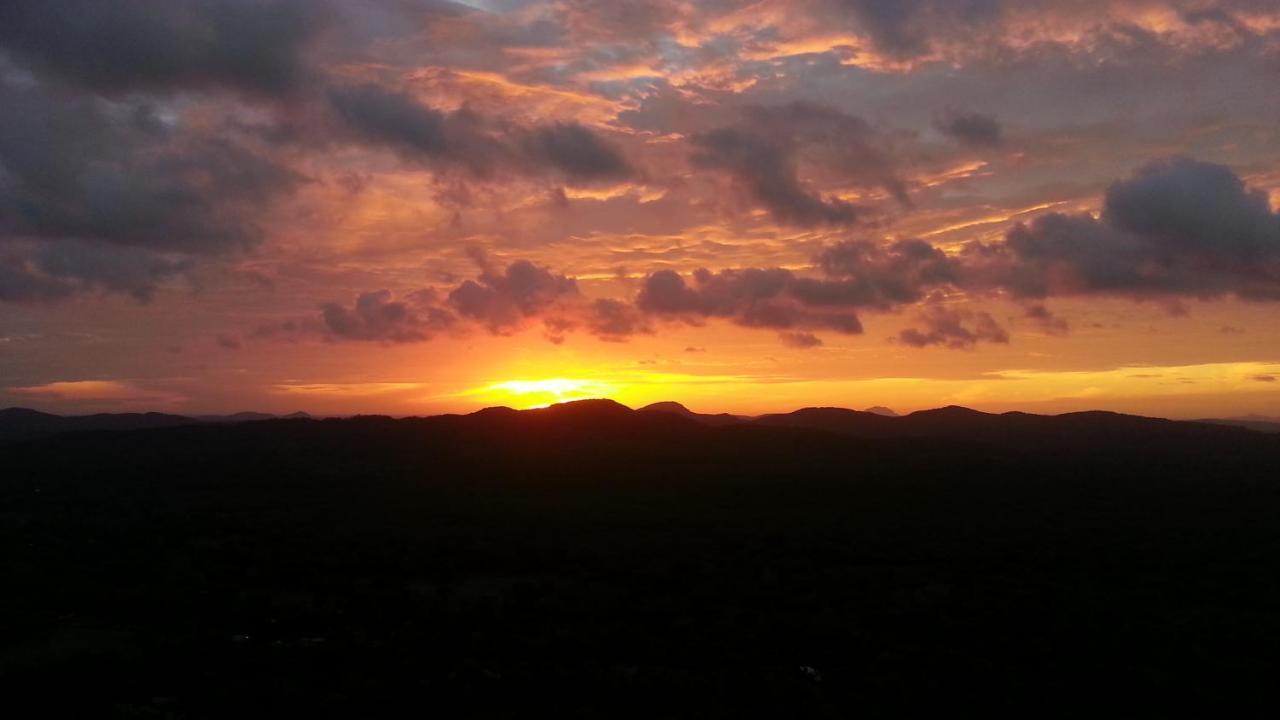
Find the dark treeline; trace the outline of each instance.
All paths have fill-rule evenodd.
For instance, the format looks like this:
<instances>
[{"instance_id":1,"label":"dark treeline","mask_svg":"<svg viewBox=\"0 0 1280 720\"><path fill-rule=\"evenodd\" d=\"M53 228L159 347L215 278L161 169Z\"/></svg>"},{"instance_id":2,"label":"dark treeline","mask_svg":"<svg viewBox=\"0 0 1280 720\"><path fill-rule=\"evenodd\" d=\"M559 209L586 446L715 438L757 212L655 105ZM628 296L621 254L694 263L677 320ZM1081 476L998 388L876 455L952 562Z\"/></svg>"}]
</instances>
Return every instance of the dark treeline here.
<instances>
[{"instance_id":1,"label":"dark treeline","mask_svg":"<svg viewBox=\"0 0 1280 720\"><path fill-rule=\"evenodd\" d=\"M820 429L779 421L712 426L678 414L631 411L603 401L519 413L496 408L463 418L287 420L64 434L0 448L1 674L6 703L87 717L401 716L402 710L468 717L522 717L549 712L572 717L850 717L1012 710L1051 716L1205 713L1267 714L1280 664L1280 438L1240 429L1094 414L1048 419L939 411L917 431L862 435L846 426Z\"/></svg>"}]
</instances>

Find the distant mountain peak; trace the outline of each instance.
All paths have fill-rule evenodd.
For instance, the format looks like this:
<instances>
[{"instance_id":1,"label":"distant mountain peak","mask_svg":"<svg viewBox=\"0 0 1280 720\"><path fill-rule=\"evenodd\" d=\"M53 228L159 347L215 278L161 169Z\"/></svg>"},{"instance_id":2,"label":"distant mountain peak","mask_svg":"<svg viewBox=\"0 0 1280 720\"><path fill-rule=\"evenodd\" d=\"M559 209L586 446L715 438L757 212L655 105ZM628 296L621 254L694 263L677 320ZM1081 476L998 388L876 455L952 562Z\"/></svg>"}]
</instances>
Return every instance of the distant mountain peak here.
<instances>
[{"instance_id":1,"label":"distant mountain peak","mask_svg":"<svg viewBox=\"0 0 1280 720\"><path fill-rule=\"evenodd\" d=\"M533 412L552 414L564 414L597 413L605 412L610 413L630 413L634 411L630 408L613 400L605 398L568 401L551 405L544 408L536 408Z\"/></svg>"},{"instance_id":2,"label":"distant mountain peak","mask_svg":"<svg viewBox=\"0 0 1280 720\"><path fill-rule=\"evenodd\" d=\"M864 412L889 417L899 417L899 414L890 408L882 406L874 406L864 410Z\"/></svg>"},{"instance_id":3,"label":"distant mountain peak","mask_svg":"<svg viewBox=\"0 0 1280 720\"><path fill-rule=\"evenodd\" d=\"M659 401L637 409L641 412L663 412L674 413L684 415L691 415L696 414L681 403L673 401Z\"/></svg>"},{"instance_id":4,"label":"distant mountain peak","mask_svg":"<svg viewBox=\"0 0 1280 720\"><path fill-rule=\"evenodd\" d=\"M15 417L27 417L48 416L48 414L30 408L18 407L10 407L8 408L0 409L0 416Z\"/></svg>"},{"instance_id":5,"label":"distant mountain peak","mask_svg":"<svg viewBox=\"0 0 1280 720\"><path fill-rule=\"evenodd\" d=\"M910 415L917 416L935 416L958 417L965 417L984 416L988 414L970 408L953 404L940 408L918 411Z\"/></svg>"}]
</instances>

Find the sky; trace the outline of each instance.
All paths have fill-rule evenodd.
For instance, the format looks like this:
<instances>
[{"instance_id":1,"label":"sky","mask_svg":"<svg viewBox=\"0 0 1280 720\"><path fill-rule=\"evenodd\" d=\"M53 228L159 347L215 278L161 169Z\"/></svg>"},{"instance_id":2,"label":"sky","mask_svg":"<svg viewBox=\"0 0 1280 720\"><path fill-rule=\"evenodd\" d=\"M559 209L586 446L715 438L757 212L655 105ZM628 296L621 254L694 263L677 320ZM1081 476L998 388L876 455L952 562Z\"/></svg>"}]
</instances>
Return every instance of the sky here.
<instances>
[{"instance_id":1,"label":"sky","mask_svg":"<svg viewBox=\"0 0 1280 720\"><path fill-rule=\"evenodd\" d=\"M111 411L435 414L605 396L633 406L673 399L704 412L763 413L820 405L914 410L945 405L1052 413L1094 408L1173 417L1280 415L1280 7L1268 0L9 0L0 5L0 403L63 413Z\"/></svg>"}]
</instances>

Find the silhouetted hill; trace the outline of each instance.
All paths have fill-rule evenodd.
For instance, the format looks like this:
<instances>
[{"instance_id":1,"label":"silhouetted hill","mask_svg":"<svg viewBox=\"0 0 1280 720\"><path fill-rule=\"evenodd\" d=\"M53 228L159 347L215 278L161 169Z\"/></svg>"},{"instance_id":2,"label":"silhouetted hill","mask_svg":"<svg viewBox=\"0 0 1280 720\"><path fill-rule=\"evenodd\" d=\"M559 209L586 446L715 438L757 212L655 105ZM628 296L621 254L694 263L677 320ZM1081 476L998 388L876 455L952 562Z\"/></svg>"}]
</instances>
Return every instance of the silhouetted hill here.
<instances>
[{"instance_id":1,"label":"silhouetted hill","mask_svg":"<svg viewBox=\"0 0 1280 720\"><path fill-rule=\"evenodd\" d=\"M896 438L935 437L987 443L1013 443L1034 445L1117 441L1127 439L1175 436L1190 439L1211 435L1231 434L1243 429L1270 432L1280 430L1263 423L1219 420L1183 422L1097 411L1048 416L1012 412L996 415L956 406L921 411L901 416L829 407L806 408L789 413L763 415L755 418L721 414L699 414L676 402L655 403L634 411L612 400L597 399L563 403L536 410L518 411L504 407L488 408L469 415L451 415L412 419L484 432L498 432L514 423L532 424L544 432L613 431L623 434L662 428L674 432L685 426L653 416L663 416L714 427L754 424L759 426L801 428L864 438ZM21 408L0 409L0 446L67 432L134 430L194 424L221 424L313 419L309 414L301 412L282 417L252 412L194 418L156 413L134 414L104 414L64 417Z\"/></svg>"},{"instance_id":2,"label":"silhouetted hill","mask_svg":"<svg viewBox=\"0 0 1280 720\"><path fill-rule=\"evenodd\" d=\"M1239 437L1245 429L1200 422L1183 422L1098 411L1070 413L1054 416L1037 415L1019 412L996 414L985 413L958 406L915 412L905 416L891 417L839 408L806 408L792 413L760 416L754 423L761 425L806 428L865 438L949 438L986 443L1017 449L1034 446L1082 444L1107 444L1139 440L1224 438Z\"/></svg>"},{"instance_id":3,"label":"silhouetted hill","mask_svg":"<svg viewBox=\"0 0 1280 720\"><path fill-rule=\"evenodd\" d=\"M900 414L889 408L881 406L873 406L864 410L864 412L891 417L898 417Z\"/></svg>"},{"instance_id":4,"label":"silhouetted hill","mask_svg":"<svg viewBox=\"0 0 1280 720\"><path fill-rule=\"evenodd\" d=\"M544 707L570 717L892 717L1017 708L1037 717L1079 717L1105 706L1113 714L1269 716L1280 666L1280 590L1274 561L1280 550L1280 437L1239 429L1101 413L991 415L953 407L895 418L822 407L719 428L671 412L639 412L604 400L525 411L491 408L467 415L185 424L137 431L67 433L0 448L0 615L6 622L0 677L7 704L65 717L398 717L424 710L447 716L516 717Z\"/></svg>"},{"instance_id":5,"label":"silhouetted hill","mask_svg":"<svg viewBox=\"0 0 1280 720\"><path fill-rule=\"evenodd\" d=\"M1258 416L1251 417L1198 419L1193 422L1232 426L1245 428L1259 432L1270 433L1280 433L1280 420Z\"/></svg>"},{"instance_id":6,"label":"silhouetted hill","mask_svg":"<svg viewBox=\"0 0 1280 720\"><path fill-rule=\"evenodd\" d=\"M706 425L719 426L735 424L747 421L749 419L725 413L713 414L696 413L677 402L665 401L655 403L639 408L639 412L663 412L678 415L692 419Z\"/></svg>"},{"instance_id":7,"label":"silhouetted hill","mask_svg":"<svg viewBox=\"0 0 1280 720\"><path fill-rule=\"evenodd\" d=\"M197 416L197 419L203 422L210 422L214 423L227 422L248 422L277 419L277 416L272 414L255 412L240 412L228 415L207 415Z\"/></svg>"},{"instance_id":8,"label":"silhouetted hill","mask_svg":"<svg viewBox=\"0 0 1280 720\"><path fill-rule=\"evenodd\" d=\"M789 413L763 415L753 420L756 425L816 429L867 437L892 437L901 435L895 424L896 419L873 413L830 407L806 408Z\"/></svg>"},{"instance_id":9,"label":"silhouetted hill","mask_svg":"<svg viewBox=\"0 0 1280 720\"><path fill-rule=\"evenodd\" d=\"M0 411L0 445L15 443L70 432L101 431L121 431L167 427L197 423L196 419L182 416L152 413L99 414L79 416L59 416L24 408L7 408Z\"/></svg>"},{"instance_id":10,"label":"silhouetted hill","mask_svg":"<svg viewBox=\"0 0 1280 720\"><path fill-rule=\"evenodd\" d=\"M145 413L106 413L78 416L63 416L36 411L31 409L14 407L0 410L0 446L70 432L105 431L127 431L203 423L232 423L255 422L282 419L312 419L311 415L304 412L296 412L286 416L276 416L268 413L244 412L227 415L205 415L192 417L151 412Z\"/></svg>"}]
</instances>

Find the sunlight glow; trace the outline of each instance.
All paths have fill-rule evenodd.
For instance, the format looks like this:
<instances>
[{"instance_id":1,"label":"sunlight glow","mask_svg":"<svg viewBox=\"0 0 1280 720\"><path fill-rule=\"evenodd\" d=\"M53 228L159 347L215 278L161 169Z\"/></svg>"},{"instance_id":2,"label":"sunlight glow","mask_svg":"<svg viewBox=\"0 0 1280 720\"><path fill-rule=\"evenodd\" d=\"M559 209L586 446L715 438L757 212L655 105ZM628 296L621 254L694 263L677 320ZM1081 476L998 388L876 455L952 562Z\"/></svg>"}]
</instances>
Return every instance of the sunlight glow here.
<instances>
[{"instance_id":1,"label":"sunlight glow","mask_svg":"<svg viewBox=\"0 0 1280 720\"><path fill-rule=\"evenodd\" d=\"M520 379L507 381L490 385L475 392L479 396L492 399L519 409L545 407L556 403L582 399L605 397L615 393L617 388L611 384L581 379L557 378L546 379Z\"/></svg>"}]
</instances>

